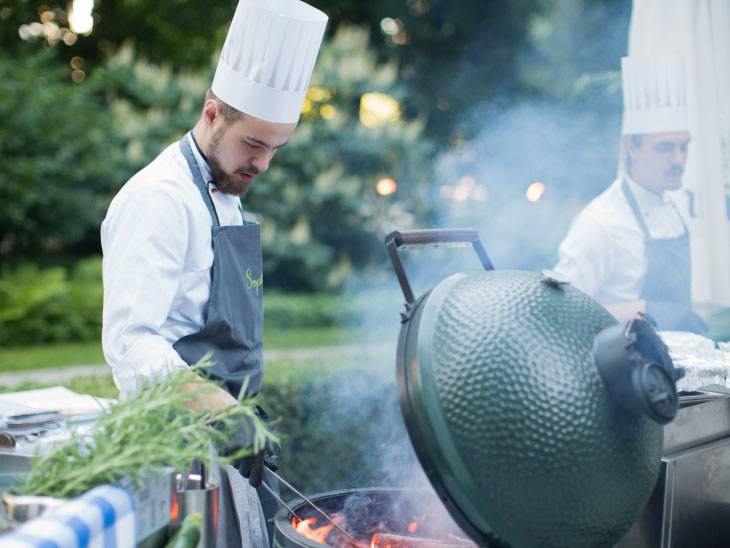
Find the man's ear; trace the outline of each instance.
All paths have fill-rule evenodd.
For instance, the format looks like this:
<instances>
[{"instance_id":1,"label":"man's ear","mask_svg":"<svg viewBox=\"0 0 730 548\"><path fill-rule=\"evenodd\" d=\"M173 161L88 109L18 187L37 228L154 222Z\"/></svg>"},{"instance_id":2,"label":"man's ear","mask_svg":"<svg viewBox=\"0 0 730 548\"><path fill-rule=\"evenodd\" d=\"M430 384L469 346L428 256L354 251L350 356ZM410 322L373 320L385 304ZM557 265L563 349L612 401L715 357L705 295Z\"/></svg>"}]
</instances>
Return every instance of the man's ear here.
<instances>
[{"instance_id":1,"label":"man's ear","mask_svg":"<svg viewBox=\"0 0 730 548\"><path fill-rule=\"evenodd\" d=\"M636 154L639 147L634 140L632 135L624 135L624 146L627 153L630 157L634 157Z\"/></svg>"},{"instance_id":2,"label":"man's ear","mask_svg":"<svg viewBox=\"0 0 730 548\"><path fill-rule=\"evenodd\" d=\"M205 101L202 113L203 119L208 126L212 127L215 121L220 115L220 107L216 101L212 99Z\"/></svg>"}]
</instances>

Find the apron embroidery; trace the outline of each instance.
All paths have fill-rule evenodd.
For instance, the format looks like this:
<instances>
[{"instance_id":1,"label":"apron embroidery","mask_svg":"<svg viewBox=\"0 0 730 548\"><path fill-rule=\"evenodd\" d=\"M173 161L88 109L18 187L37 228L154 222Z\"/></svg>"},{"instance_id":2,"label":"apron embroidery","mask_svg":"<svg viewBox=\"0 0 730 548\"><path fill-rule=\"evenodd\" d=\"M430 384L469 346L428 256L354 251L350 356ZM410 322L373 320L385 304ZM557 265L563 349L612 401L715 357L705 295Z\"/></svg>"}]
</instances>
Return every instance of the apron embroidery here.
<instances>
[{"instance_id":1,"label":"apron embroidery","mask_svg":"<svg viewBox=\"0 0 730 548\"><path fill-rule=\"evenodd\" d=\"M254 288L257 296L259 293L259 288L263 283L263 273L257 278L252 278L252 269L248 268L246 271L246 278L248 281L246 288L250 290L250 289Z\"/></svg>"}]
</instances>

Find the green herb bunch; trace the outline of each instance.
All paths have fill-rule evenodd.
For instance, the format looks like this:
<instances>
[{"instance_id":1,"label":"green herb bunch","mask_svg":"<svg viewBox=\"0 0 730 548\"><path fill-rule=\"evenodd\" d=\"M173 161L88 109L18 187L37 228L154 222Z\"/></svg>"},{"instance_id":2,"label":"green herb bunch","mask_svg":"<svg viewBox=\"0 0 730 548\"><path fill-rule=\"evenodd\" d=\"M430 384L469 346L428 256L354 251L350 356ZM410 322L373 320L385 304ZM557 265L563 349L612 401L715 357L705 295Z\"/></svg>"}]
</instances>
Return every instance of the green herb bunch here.
<instances>
[{"instance_id":1,"label":"green herb bunch","mask_svg":"<svg viewBox=\"0 0 730 548\"><path fill-rule=\"evenodd\" d=\"M201 371L212 364L209 353L193 366L176 372L142 390L136 395L112 405L101 414L91 429L82 434L73 431L70 438L54 446L49 453L34 458L25 484L16 490L20 493L66 498L78 496L96 485L117 484L124 478L130 478L137 486L142 487L145 476L157 473L165 467L171 467L180 473L189 470L195 460L206 463L212 460L225 464L262 449L267 442L276 443L278 439L255 414L253 400L239 398L237 405L218 410L192 410L188 404L204 392L216 389L210 382L200 382ZM225 457L213 453L212 448L223 447L228 437L241 424L253 427L252 446ZM196 383L200 387L189 390L188 383ZM215 428L208 426L215 423Z\"/></svg>"}]
</instances>

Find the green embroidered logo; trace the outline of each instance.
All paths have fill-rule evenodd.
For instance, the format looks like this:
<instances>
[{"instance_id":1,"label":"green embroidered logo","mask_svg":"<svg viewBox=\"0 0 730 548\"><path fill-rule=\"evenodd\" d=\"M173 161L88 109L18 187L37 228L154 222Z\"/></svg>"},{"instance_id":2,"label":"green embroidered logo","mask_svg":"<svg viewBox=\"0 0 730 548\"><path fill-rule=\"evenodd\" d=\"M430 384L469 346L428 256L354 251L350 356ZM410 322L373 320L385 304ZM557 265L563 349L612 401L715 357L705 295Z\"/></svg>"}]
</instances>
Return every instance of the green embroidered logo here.
<instances>
[{"instance_id":1,"label":"green embroidered logo","mask_svg":"<svg viewBox=\"0 0 730 548\"><path fill-rule=\"evenodd\" d=\"M245 275L248 280L247 289L251 289L255 288L256 294L258 297L259 293L259 288L263 283L263 273L257 278L252 278L251 273L252 275L252 268L247 268Z\"/></svg>"}]
</instances>

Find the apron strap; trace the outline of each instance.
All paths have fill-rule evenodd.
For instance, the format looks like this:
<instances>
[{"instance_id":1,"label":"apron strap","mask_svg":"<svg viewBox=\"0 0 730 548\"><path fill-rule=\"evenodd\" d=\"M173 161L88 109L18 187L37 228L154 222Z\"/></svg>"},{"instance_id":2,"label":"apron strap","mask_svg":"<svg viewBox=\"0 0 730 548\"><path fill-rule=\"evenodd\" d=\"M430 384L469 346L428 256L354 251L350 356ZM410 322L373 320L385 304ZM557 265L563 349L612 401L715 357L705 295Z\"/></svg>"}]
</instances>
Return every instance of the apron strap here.
<instances>
[{"instance_id":1,"label":"apron strap","mask_svg":"<svg viewBox=\"0 0 730 548\"><path fill-rule=\"evenodd\" d=\"M634 197L629 188L625 178L623 178L621 184L622 190L630 207L632 210L638 224L644 234L646 239L651 239L650 234L641 214L640 210L636 201Z\"/></svg>"},{"instance_id":2,"label":"apron strap","mask_svg":"<svg viewBox=\"0 0 730 548\"><path fill-rule=\"evenodd\" d=\"M192 137L192 131L179 141L179 146L182 153L187 162L195 184L202 196L204 202L210 214L214 227L220 226L218 215L209 192L190 144L190 140Z\"/></svg>"},{"instance_id":3,"label":"apron strap","mask_svg":"<svg viewBox=\"0 0 730 548\"><path fill-rule=\"evenodd\" d=\"M621 184L622 190L630 207L633 212L637 222L647 240L652 240L651 236L645 223L639 207L633 195L628 186L626 179L623 177ZM683 218L674 202L670 198L669 202L672 206L677 214L683 227L685 235L688 231L688 230Z\"/></svg>"}]
</instances>

